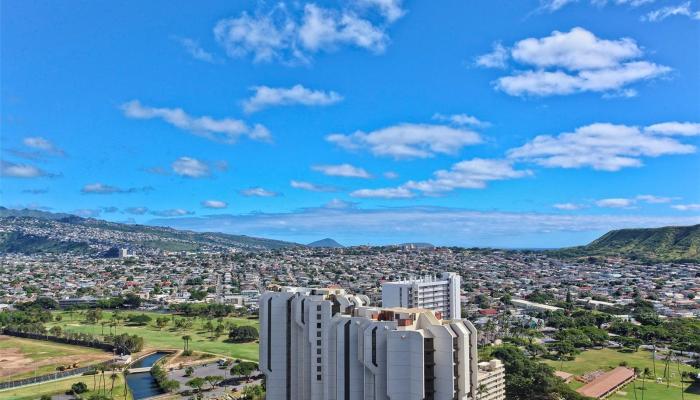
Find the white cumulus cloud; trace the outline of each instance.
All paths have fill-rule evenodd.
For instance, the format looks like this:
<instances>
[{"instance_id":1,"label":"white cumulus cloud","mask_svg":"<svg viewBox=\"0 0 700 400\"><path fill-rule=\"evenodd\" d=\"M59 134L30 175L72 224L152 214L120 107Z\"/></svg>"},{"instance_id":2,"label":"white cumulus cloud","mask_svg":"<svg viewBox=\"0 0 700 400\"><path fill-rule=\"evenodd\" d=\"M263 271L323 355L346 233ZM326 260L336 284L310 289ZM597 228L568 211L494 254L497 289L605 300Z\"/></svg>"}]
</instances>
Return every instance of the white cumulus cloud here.
<instances>
[{"instance_id":1,"label":"white cumulus cloud","mask_svg":"<svg viewBox=\"0 0 700 400\"><path fill-rule=\"evenodd\" d=\"M292 188L310 191L315 192L333 192L338 190L331 186L321 185L305 181L290 180L290 185Z\"/></svg>"},{"instance_id":2,"label":"white cumulus cloud","mask_svg":"<svg viewBox=\"0 0 700 400\"><path fill-rule=\"evenodd\" d=\"M224 201L218 200L204 200L206 201L202 201L201 205L206 208L215 209L223 209L228 207L228 203Z\"/></svg>"},{"instance_id":3,"label":"white cumulus cloud","mask_svg":"<svg viewBox=\"0 0 700 400\"><path fill-rule=\"evenodd\" d=\"M206 138L210 140L222 142L230 144L236 142L239 137L244 136L256 140L269 141L271 137L270 133L263 125L257 124L250 126L243 121L229 118L217 119L209 116L193 117L180 108L160 108L144 106L137 99L123 104L121 108L126 117L134 119L160 119L178 128Z\"/></svg>"},{"instance_id":4,"label":"white cumulus cloud","mask_svg":"<svg viewBox=\"0 0 700 400\"><path fill-rule=\"evenodd\" d=\"M411 191L406 188L400 187L395 188L389 188L367 189L362 189L356 190L350 193L350 196L358 198L373 198L396 199L402 199L411 198L415 196Z\"/></svg>"},{"instance_id":5,"label":"white cumulus cloud","mask_svg":"<svg viewBox=\"0 0 700 400\"><path fill-rule=\"evenodd\" d=\"M518 41L507 51L519 67L508 75L499 78L494 82L497 89L514 96L542 96L565 95L583 92L601 92L607 97L629 97L637 94L629 85L660 77L670 72L672 68L641 59L644 54L643 50L632 38L622 38L614 40L604 39L581 27L576 27L567 32L554 31L550 36L539 38L529 38Z\"/></svg>"},{"instance_id":6,"label":"white cumulus cloud","mask_svg":"<svg viewBox=\"0 0 700 400\"><path fill-rule=\"evenodd\" d=\"M369 132L358 131L352 134L332 134L327 136L326 140L348 150L356 150L365 149L378 156L389 156L397 159L424 158L432 157L436 154L455 154L465 146L481 143L482 139L478 133L467 129L441 125L419 124L400 124Z\"/></svg>"},{"instance_id":7,"label":"white cumulus cloud","mask_svg":"<svg viewBox=\"0 0 700 400\"><path fill-rule=\"evenodd\" d=\"M42 177L53 176L53 175L37 167L30 165L13 163L8 161L0 160L0 176L6 177L17 178L37 178Z\"/></svg>"},{"instance_id":8,"label":"white cumulus cloud","mask_svg":"<svg viewBox=\"0 0 700 400\"><path fill-rule=\"evenodd\" d=\"M272 191L266 189L261 187L253 187L241 190L239 193L247 197L275 197L279 195L279 193Z\"/></svg>"},{"instance_id":9,"label":"white cumulus cloud","mask_svg":"<svg viewBox=\"0 0 700 400\"><path fill-rule=\"evenodd\" d=\"M596 123L578 128L573 132L562 133L556 136L544 135L538 136L523 146L508 151L508 157L513 160L530 161L545 167L577 168L590 167L597 170L616 171L628 167L638 167L643 165L642 158L676 154L688 154L696 151L695 146L682 143L671 137L655 135L647 132L635 126L619 125L607 123Z\"/></svg>"},{"instance_id":10,"label":"white cumulus cloud","mask_svg":"<svg viewBox=\"0 0 700 400\"><path fill-rule=\"evenodd\" d=\"M358 167L345 163L344 164L332 165L318 165L312 166L313 171L317 171L329 176L349 177L356 178L371 178L371 175L367 171L362 168Z\"/></svg>"},{"instance_id":11,"label":"white cumulus cloud","mask_svg":"<svg viewBox=\"0 0 700 400\"><path fill-rule=\"evenodd\" d=\"M210 175L210 167L205 163L199 160L189 157L181 157L174 161L171 166L175 174L182 176L193 178L197 178L206 177Z\"/></svg>"},{"instance_id":12,"label":"white cumulus cloud","mask_svg":"<svg viewBox=\"0 0 700 400\"><path fill-rule=\"evenodd\" d=\"M310 106L324 106L334 104L342 101L343 97L339 94L333 91L312 90L298 84L288 88L276 88L265 86L258 86L253 88L255 91L254 95L243 103L244 110L248 113L255 112L273 106L301 105Z\"/></svg>"}]
</instances>

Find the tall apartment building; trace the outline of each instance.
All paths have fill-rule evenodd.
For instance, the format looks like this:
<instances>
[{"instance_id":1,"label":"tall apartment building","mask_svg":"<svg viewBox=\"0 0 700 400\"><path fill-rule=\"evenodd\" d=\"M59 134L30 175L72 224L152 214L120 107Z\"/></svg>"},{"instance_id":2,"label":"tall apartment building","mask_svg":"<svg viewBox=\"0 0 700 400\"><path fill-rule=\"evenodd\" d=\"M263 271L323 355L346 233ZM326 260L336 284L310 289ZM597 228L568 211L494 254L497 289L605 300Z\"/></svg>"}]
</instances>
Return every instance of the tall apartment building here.
<instances>
[{"instance_id":1,"label":"tall apartment building","mask_svg":"<svg viewBox=\"0 0 700 400\"><path fill-rule=\"evenodd\" d=\"M479 362L478 367L477 400L505 400L505 369L503 363L499 360L495 359L487 362Z\"/></svg>"},{"instance_id":2,"label":"tall apartment building","mask_svg":"<svg viewBox=\"0 0 700 400\"><path fill-rule=\"evenodd\" d=\"M432 276L402 281L382 283L382 307L391 307L423 308L440 312L445 317L451 319L461 319L460 293L461 283L461 278L459 274L451 272L443 272L438 279Z\"/></svg>"},{"instance_id":3,"label":"tall apartment building","mask_svg":"<svg viewBox=\"0 0 700 400\"><path fill-rule=\"evenodd\" d=\"M272 400L424 400L461 400L476 399L478 372L476 339L478 334L469 321L443 320L441 312L412 308L386 308L368 307L366 297L346 294L342 289L315 289L285 288L280 291L264 293L260 300L260 369L266 375L267 399Z\"/></svg>"}]
</instances>

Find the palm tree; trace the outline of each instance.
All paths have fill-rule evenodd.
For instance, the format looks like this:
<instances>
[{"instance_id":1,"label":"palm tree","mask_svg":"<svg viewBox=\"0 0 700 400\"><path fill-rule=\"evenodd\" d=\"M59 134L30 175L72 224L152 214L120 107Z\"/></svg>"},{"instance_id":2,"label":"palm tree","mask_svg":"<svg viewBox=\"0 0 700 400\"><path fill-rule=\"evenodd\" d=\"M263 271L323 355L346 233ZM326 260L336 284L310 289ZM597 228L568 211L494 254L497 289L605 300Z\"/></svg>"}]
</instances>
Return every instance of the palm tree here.
<instances>
[{"instance_id":1,"label":"palm tree","mask_svg":"<svg viewBox=\"0 0 700 400\"><path fill-rule=\"evenodd\" d=\"M182 338L184 342L184 350L186 353L189 349L189 346L188 346L190 339L191 341L191 336L189 335L183 335Z\"/></svg>"},{"instance_id":2,"label":"palm tree","mask_svg":"<svg viewBox=\"0 0 700 400\"><path fill-rule=\"evenodd\" d=\"M114 388L115 381L116 381L118 377L114 370L110 376L111 383L110 396L112 396Z\"/></svg>"},{"instance_id":3,"label":"palm tree","mask_svg":"<svg viewBox=\"0 0 700 400\"><path fill-rule=\"evenodd\" d=\"M126 380L126 376L128 375L129 371L130 370L126 369L123 371L124 381L124 398L125 400L128 398L127 395L128 394L127 392L128 386Z\"/></svg>"}]
</instances>

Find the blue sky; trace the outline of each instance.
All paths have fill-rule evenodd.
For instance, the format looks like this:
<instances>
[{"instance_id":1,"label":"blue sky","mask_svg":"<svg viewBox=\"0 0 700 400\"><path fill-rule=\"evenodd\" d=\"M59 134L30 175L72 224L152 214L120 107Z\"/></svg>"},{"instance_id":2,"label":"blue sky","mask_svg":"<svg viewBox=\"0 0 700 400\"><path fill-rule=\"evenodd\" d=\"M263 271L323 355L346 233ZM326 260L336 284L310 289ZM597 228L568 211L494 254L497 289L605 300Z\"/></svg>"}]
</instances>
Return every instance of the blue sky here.
<instances>
[{"instance_id":1,"label":"blue sky","mask_svg":"<svg viewBox=\"0 0 700 400\"><path fill-rule=\"evenodd\" d=\"M391 0L364 0L331 2L172 2L91 2L2 1L1 47L2 205L69 212L111 220L253 235L304 242L330 236L345 244L378 244L415 241L464 246L554 247L586 243L608 229L700 223L700 75L700 7L696 1L647 0L463 1L426 2Z\"/></svg>"}]
</instances>

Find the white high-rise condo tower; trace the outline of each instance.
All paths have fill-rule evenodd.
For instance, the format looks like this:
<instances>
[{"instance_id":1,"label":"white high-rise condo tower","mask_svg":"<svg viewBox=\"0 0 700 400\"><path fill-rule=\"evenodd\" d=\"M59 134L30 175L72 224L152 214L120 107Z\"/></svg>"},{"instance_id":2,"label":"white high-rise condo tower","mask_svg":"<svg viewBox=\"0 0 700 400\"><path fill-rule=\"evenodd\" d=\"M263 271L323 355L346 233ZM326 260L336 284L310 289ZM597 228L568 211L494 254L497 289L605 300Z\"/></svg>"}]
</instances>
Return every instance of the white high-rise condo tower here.
<instances>
[{"instance_id":1,"label":"white high-rise condo tower","mask_svg":"<svg viewBox=\"0 0 700 400\"><path fill-rule=\"evenodd\" d=\"M452 272L443 272L439 278L431 276L401 281L382 283L382 307L391 307L423 308L440 312L445 318L454 319L461 319L460 293L461 283L461 278L459 274Z\"/></svg>"},{"instance_id":2,"label":"white high-rise condo tower","mask_svg":"<svg viewBox=\"0 0 700 400\"><path fill-rule=\"evenodd\" d=\"M469 321L445 320L441 312L415 308L370 308L366 297L346 294L344 290L332 288L325 289L283 288L279 291L264 293L260 299L260 369L266 375L267 400L428 400L467 400L476 399L478 372L476 339L477 333Z\"/></svg>"}]
</instances>

